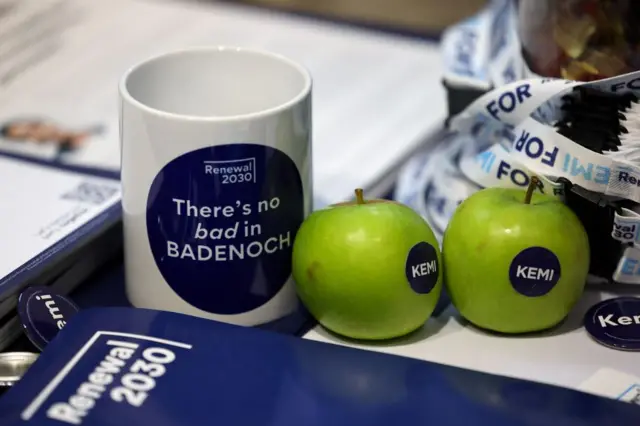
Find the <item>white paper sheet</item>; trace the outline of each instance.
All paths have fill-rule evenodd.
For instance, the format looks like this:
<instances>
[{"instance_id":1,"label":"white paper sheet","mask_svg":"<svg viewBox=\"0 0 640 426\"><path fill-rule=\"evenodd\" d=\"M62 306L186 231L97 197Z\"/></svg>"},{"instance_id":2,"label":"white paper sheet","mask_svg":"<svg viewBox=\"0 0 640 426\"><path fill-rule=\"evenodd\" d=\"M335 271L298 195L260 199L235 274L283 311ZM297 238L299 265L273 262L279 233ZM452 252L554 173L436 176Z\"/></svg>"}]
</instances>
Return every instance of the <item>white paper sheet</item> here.
<instances>
[{"instance_id":1,"label":"white paper sheet","mask_svg":"<svg viewBox=\"0 0 640 426\"><path fill-rule=\"evenodd\" d=\"M112 206L120 203L120 184L114 180L98 178L0 157L0 199L4 203L0 210L0 299L5 296L4 282L10 279L16 269L29 262L38 263L45 260L40 254L84 225Z\"/></svg>"},{"instance_id":2,"label":"white paper sheet","mask_svg":"<svg viewBox=\"0 0 640 426\"><path fill-rule=\"evenodd\" d=\"M607 292L593 287L588 289L564 322L557 328L537 334L505 337L480 330L462 320L456 310L451 306L438 316L430 318L422 329L404 338L385 342L357 342L340 338L327 332L319 325L303 337L308 339L398 355L494 374L582 390L583 382L601 369L612 366L640 378L640 365L637 353L611 349L595 342L583 328L583 320L586 311L597 302L623 294L638 295L636 290L607 284Z\"/></svg>"},{"instance_id":3,"label":"white paper sheet","mask_svg":"<svg viewBox=\"0 0 640 426\"><path fill-rule=\"evenodd\" d=\"M640 405L640 378L634 376L611 368L602 368L580 385L578 389L586 392L622 401Z\"/></svg>"},{"instance_id":4,"label":"white paper sheet","mask_svg":"<svg viewBox=\"0 0 640 426\"><path fill-rule=\"evenodd\" d=\"M291 57L309 67L314 79L314 174L316 195L328 202L349 197L355 187L368 185L394 166L442 123L445 113L445 100L440 81L442 70L438 48L432 43L250 8L223 4L152 0L0 0L0 126L24 119L46 119L67 131L87 132L81 148L64 154L55 144L23 143L7 137L0 140L0 149L42 157L68 163L117 169L119 165L117 110L117 81L128 67L149 56L169 50L200 45L231 45L265 48Z\"/></svg>"}]
</instances>

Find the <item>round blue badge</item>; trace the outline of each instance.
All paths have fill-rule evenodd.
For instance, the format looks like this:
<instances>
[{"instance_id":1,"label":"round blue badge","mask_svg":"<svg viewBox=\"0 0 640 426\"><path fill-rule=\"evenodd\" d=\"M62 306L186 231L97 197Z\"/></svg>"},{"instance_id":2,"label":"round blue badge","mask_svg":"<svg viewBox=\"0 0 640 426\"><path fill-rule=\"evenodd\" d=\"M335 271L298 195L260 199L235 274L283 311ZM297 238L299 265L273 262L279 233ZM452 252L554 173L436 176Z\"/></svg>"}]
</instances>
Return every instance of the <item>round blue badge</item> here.
<instances>
[{"instance_id":1,"label":"round blue badge","mask_svg":"<svg viewBox=\"0 0 640 426\"><path fill-rule=\"evenodd\" d=\"M606 300L595 305L589 309L584 318L584 325L586 330L594 340L604 345L615 349L631 351L640 351L640 298L634 297L621 297L607 300Z\"/></svg>"},{"instance_id":2,"label":"round blue badge","mask_svg":"<svg viewBox=\"0 0 640 426\"><path fill-rule=\"evenodd\" d=\"M416 244L409 251L405 265L405 274L411 287L416 293L423 294L428 294L435 286L438 279L440 266L438 260L436 249L428 243L423 241Z\"/></svg>"},{"instance_id":3,"label":"round blue badge","mask_svg":"<svg viewBox=\"0 0 640 426\"><path fill-rule=\"evenodd\" d=\"M511 284L516 291L525 296L532 297L537 297L542 296L550 292L560 279L561 271L560 263L556 255L551 251L542 247L530 247L523 250L516 255L511 263L509 270L509 276Z\"/></svg>"},{"instance_id":4,"label":"round blue badge","mask_svg":"<svg viewBox=\"0 0 640 426\"><path fill-rule=\"evenodd\" d=\"M56 293L47 287L36 286L25 289L20 295L18 301L18 313L23 327L28 338L38 349L42 350L57 334L66 324L72 316L76 314L79 310L76 304L66 297Z\"/></svg>"},{"instance_id":5,"label":"round blue badge","mask_svg":"<svg viewBox=\"0 0 640 426\"><path fill-rule=\"evenodd\" d=\"M230 315L251 311L265 304L282 289L291 276L291 260L294 238L304 219L304 195L301 177L296 163L283 151L264 145L239 143L199 149L176 158L164 166L152 182L147 202L146 222L150 248L160 273L174 292L191 305L210 313Z\"/></svg>"}]
</instances>

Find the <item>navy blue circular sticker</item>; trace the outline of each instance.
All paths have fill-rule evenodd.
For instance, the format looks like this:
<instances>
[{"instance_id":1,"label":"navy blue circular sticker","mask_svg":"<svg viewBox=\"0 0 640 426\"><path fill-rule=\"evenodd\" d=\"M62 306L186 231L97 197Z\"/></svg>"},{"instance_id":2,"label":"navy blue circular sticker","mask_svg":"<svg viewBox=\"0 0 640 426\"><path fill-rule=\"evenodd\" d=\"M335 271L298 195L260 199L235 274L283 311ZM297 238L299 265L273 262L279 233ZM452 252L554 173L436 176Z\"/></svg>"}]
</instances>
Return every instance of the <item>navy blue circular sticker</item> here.
<instances>
[{"instance_id":1,"label":"navy blue circular sticker","mask_svg":"<svg viewBox=\"0 0 640 426\"><path fill-rule=\"evenodd\" d=\"M428 294L433 289L437 282L438 278L440 265L439 264L436 250L433 246L426 242L419 242L412 247L409 252L406 260L405 269L405 274L412 289L416 292L422 294Z\"/></svg>"},{"instance_id":2,"label":"navy blue circular sticker","mask_svg":"<svg viewBox=\"0 0 640 426\"><path fill-rule=\"evenodd\" d=\"M237 314L252 310L264 304L280 291L291 275L291 257L294 238L304 218L304 200L302 182L297 166L285 153L270 147L254 144L232 144L205 148L187 153L171 161L159 172L151 186L147 204L147 229L150 247L160 272L170 287L186 302L204 311L219 314Z\"/></svg>"},{"instance_id":3,"label":"navy blue circular sticker","mask_svg":"<svg viewBox=\"0 0 640 426\"><path fill-rule=\"evenodd\" d=\"M41 350L51 341L66 324L72 316L78 312L79 308L68 298L62 295L53 292L50 288L38 286L39 287L29 287L20 294L18 301L18 313L23 327L27 336L36 347Z\"/></svg>"},{"instance_id":4,"label":"navy blue circular sticker","mask_svg":"<svg viewBox=\"0 0 640 426\"><path fill-rule=\"evenodd\" d=\"M511 284L516 291L528 297L535 297L542 296L550 292L560 279L561 271L560 263L556 255L551 251L542 247L530 247L517 254L511 263L509 270L509 276Z\"/></svg>"},{"instance_id":5,"label":"navy blue circular sticker","mask_svg":"<svg viewBox=\"0 0 640 426\"><path fill-rule=\"evenodd\" d=\"M588 310L585 316L584 321L585 328L590 335L598 342L606 346L621 350L640 351L640 298L634 297L620 297L606 300L595 305Z\"/></svg>"}]
</instances>

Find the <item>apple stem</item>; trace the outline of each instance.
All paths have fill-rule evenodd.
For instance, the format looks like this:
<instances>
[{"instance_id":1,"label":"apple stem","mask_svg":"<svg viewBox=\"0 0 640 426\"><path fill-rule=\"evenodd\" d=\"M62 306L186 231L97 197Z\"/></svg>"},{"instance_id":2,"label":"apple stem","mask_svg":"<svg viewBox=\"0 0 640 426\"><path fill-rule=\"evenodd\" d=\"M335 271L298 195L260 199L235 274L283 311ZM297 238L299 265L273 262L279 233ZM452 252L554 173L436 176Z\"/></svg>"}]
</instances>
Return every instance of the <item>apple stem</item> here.
<instances>
[{"instance_id":1,"label":"apple stem","mask_svg":"<svg viewBox=\"0 0 640 426\"><path fill-rule=\"evenodd\" d=\"M526 193L524 203L526 204L530 204L532 198L533 192L538 185L539 181L538 177L536 176L532 176Z\"/></svg>"},{"instance_id":2,"label":"apple stem","mask_svg":"<svg viewBox=\"0 0 640 426\"><path fill-rule=\"evenodd\" d=\"M357 204L365 204L365 202L363 194L363 189L359 188L355 190Z\"/></svg>"}]
</instances>

